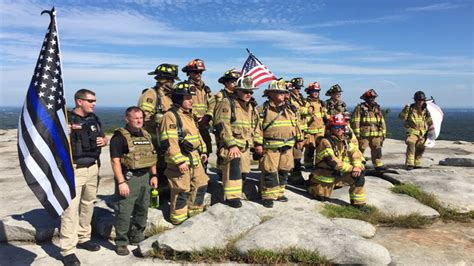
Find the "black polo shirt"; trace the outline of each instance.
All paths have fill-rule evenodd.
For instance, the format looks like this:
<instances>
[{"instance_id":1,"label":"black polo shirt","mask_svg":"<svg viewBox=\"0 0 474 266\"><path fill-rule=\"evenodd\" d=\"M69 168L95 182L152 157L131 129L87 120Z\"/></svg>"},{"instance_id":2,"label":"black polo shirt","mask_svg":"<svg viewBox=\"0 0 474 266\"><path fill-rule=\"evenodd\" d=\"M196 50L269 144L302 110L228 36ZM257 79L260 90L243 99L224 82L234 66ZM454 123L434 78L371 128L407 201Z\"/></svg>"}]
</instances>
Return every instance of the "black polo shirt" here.
<instances>
[{"instance_id":1,"label":"black polo shirt","mask_svg":"<svg viewBox=\"0 0 474 266\"><path fill-rule=\"evenodd\" d=\"M125 154L129 153L129 150L127 141L123 135L116 130L110 141L109 148L110 146L110 154L111 158L121 158ZM125 176L127 172L132 172L134 176L140 176L145 174L149 172L149 168L133 169L126 169L125 165L121 164L122 172ZM143 134L141 130L135 131L126 124L125 128L132 136L137 137L143 137Z\"/></svg>"}]
</instances>

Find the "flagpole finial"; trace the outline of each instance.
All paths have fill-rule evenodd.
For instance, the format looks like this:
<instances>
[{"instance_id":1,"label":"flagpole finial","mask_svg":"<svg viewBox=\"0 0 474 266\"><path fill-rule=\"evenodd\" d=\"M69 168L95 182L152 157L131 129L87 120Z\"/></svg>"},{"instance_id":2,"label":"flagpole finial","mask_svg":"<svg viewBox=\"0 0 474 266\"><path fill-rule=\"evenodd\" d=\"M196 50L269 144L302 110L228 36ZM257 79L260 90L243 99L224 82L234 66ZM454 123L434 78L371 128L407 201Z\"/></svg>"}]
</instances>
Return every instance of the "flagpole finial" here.
<instances>
[{"instance_id":1,"label":"flagpole finial","mask_svg":"<svg viewBox=\"0 0 474 266\"><path fill-rule=\"evenodd\" d=\"M44 10L41 12L41 16L42 15L45 13L49 14L51 19L53 19L55 15L55 7L53 6L54 7L50 10Z\"/></svg>"}]
</instances>

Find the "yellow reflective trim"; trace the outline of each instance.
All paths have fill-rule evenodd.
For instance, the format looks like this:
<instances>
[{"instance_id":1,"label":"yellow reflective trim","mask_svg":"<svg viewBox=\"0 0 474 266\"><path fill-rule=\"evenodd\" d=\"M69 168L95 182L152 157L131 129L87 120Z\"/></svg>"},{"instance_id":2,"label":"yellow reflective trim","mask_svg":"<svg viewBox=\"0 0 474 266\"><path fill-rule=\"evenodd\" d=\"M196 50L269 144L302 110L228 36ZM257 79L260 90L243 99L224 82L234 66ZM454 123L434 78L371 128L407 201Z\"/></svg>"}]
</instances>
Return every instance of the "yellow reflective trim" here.
<instances>
[{"instance_id":1,"label":"yellow reflective trim","mask_svg":"<svg viewBox=\"0 0 474 266\"><path fill-rule=\"evenodd\" d=\"M316 180L321 182L324 183L330 184L335 182L335 178L331 177L322 176L316 175L311 176Z\"/></svg>"}]
</instances>

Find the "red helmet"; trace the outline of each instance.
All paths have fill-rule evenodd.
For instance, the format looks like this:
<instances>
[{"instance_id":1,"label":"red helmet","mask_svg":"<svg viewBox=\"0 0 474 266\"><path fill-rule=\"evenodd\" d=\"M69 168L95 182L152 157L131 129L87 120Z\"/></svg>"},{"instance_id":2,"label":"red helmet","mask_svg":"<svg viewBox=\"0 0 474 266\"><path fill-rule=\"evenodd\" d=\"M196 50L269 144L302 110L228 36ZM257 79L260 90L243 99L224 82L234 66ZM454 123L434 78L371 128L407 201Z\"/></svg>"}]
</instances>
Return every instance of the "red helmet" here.
<instances>
[{"instance_id":1,"label":"red helmet","mask_svg":"<svg viewBox=\"0 0 474 266\"><path fill-rule=\"evenodd\" d=\"M206 70L205 68L204 61L200 59L193 59L187 63L187 65L182 68L182 71L186 73L191 72L201 72Z\"/></svg>"},{"instance_id":2,"label":"red helmet","mask_svg":"<svg viewBox=\"0 0 474 266\"><path fill-rule=\"evenodd\" d=\"M329 122L329 126L346 126L347 124L347 122L343 114L339 113L330 117Z\"/></svg>"},{"instance_id":3,"label":"red helmet","mask_svg":"<svg viewBox=\"0 0 474 266\"><path fill-rule=\"evenodd\" d=\"M374 89L369 89L367 90L366 90L364 94L361 97L360 95L360 99L365 99L373 97L374 98L378 96L378 95L375 91Z\"/></svg>"},{"instance_id":4,"label":"red helmet","mask_svg":"<svg viewBox=\"0 0 474 266\"><path fill-rule=\"evenodd\" d=\"M305 90L305 92L309 93L311 91L319 91L321 90L320 85L318 82L313 82L308 85L308 86Z\"/></svg>"}]
</instances>

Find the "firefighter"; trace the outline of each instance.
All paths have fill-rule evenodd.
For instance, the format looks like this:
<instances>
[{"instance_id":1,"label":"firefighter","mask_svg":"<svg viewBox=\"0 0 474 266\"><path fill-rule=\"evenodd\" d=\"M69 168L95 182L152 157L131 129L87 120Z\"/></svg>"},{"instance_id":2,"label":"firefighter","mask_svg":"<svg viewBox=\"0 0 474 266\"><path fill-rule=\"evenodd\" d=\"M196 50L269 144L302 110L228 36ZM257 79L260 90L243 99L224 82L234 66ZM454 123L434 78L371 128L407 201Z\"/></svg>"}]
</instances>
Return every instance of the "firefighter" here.
<instances>
[{"instance_id":1,"label":"firefighter","mask_svg":"<svg viewBox=\"0 0 474 266\"><path fill-rule=\"evenodd\" d=\"M327 111L327 115L330 116L340 113L344 115L348 115L349 113L347 109L347 107L344 101L342 101L342 94L343 90L338 84L334 84L336 85L331 86L329 90L325 93L325 95L331 97L325 101L325 107Z\"/></svg>"},{"instance_id":2,"label":"firefighter","mask_svg":"<svg viewBox=\"0 0 474 266\"><path fill-rule=\"evenodd\" d=\"M405 126L407 138L406 139L407 148L406 153L406 160L405 164L407 170L411 170L415 168L421 168L421 159L425 149L426 134L433 125L433 122L430 113L427 108L426 101L426 97L424 91L417 91L414 95L414 103L410 105L406 105L398 117L405 122L404 126Z\"/></svg>"},{"instance_id":3,"label":"firefighter","mask_svg":"<svg viewBox=\"0 0 474 266\"><path fill-rule=\"evenodd\" d=\"M206 85L202 79L202 73L206 70L203 59L194 59L186 63L188 64L181 69L188 77L188 82L196 87L196 93L192 95L193 103L193 108L192 110L194 118L198 124L200 134L206 145L206 155L208 156L212 151L212 141L209 130L210 128L210 122L212 121L215 105L215 99L210 88ZM204 166L207 170L207 161Z\"/></svg>"},{"instance_id":4,"label":"firefighter","mask_svg":"<svg viewBox=\"0 0 474 266\"><path fill-rule=\"evenodd\" d=\"M320 137L324 136L325 131L326 109L322 100L319 99L319 94L321 89L319 82L313 82L304 90L308 93L307 101L309 106L308 109L308 127L306 133L304 155L304 163L305 169L313 169L315 160L315 149L317 145L316 140Z\"/></svg>"},{"instance_id":5,"label":"firefighter","mask_svg":"<svg viewBox=\"0 0 474 266\"><path fill-rule=\"evenodd\" d=\"M215 96L215 101L216 103L214 111L214 117L213 124L215 125L216 121L215 120L215 114L217 110L217 107L222 100L229 97L233 94L237 79L239 79L241 76L240 72L233 68L234 69L227 70L218 80L218 82L224 85L224 88L217 92ZM223 159L219 156L219 148L216 152L217 157L216 166L217 170L216 170L220 180L222 179L222 167L221 163ZM219 144L219 134L216 134L214 126L215 141Z\"/></svg>"},{"instance_id":6,"label":"firefighter","mask_svg":"<svg viewBox=\"0 0 474 266\"><path fill-rule=\"evenodd\" d=\"M285 202L289 200L284 194L286 184L289 175L294 166L293 155L292 150L296 143L301 151L303 144L303 137L296 115L286 103L285 99L289 93L284 80L273 80L264 94L270 98L262 105L258 107L259 118L261 127L262 137L257 140L258 143L263 144L263 156L260 160L259 166L262 173L260 182L261 186L262 206L269 208L273 207L273 201L278 201ZM260 146L256 146L256 154L261 153Z\"/></svg>"},{"instance_id":7,"label":"firefighter","mask_svg":"<svg viewBox=\"0 0 474 266\"><path fill-rule=\"evenodd\" d=\"M289 103L294 106L297 116L299 125L301 130L304 136L307 129L306 117L308 113L308 104L306 100L303 96L300 91L304 86L304 80L300 77L291 79L286 88L290 91L289 96ZM302 151L295 146L293 149L294 163L294 167L288 181L290 184L299 185L303 185L305 181L304 180L302 175L301 168Z\"/></svg>"},{"instance_id":8,"label":"firefighter","mask_svg":"<svg viewBox=\"0 0 474 266\"><path fill-rule=\"evenodd\" d=\"M166 167L164 156L164 152L159 145L159 136L160 124L163 114L172 107L171 92L175 80L180 80L178 76L178 66L176 65L166 63L158 65L154 71L148 73L148 75L153 75L156 82L155 86L144 90L138 101L138 106L144 113L144 128L152 137L153 144L157 153L158 158L157 163L157 172L159 183L160 194L164 195L168 192L167 187L167 180L164 171Z\"/></svg>"},{"instance_id":9,"label":"firefighter","mask_svg":"<svg viewBox=\"0 0 474 266\"><path fill-rule=\"evenodd\" d=\"M375 101L375 99L378 95L374 89L368 89L360 98L364 100L365 102L358 104L352 113L351 124L353 131L359 142L359 148L362 153L362 155L369 146L371 150L371 160L376 170L387 170L382 161L382 150L383 142L386 136L386 124L380 106Z\"/></svg>"},{"instance_id":10,"label":"firefighter","mask_svg":"<svg viewBox=\"0 0 474 266\"><path fill-rule=\"evenodd\" d=\"M204 209L204 197L207 189L208 177L204 170L203 165L207 160L206 146L200 134L192 113L193 102L192 97L196 93L196 89L194 85L188 81L184 81L174 85L171 96L172 98L173 106L163 117L161 125L161 143L162 147L166 148L165 160L167 165L165 172L170 188L170 219L173 224L180 224L190 217L202 212Z\"/></svg>"},{"instance_id":11,"label":"firefighter","mask_svg":"<svg viewBox=\"0 0 474 266\"><path fill-rule=\"evenodd\" d=\"M222 158L221 167L222 171L225 202L228 205L235 208L241 207L242 182L246 177L250 171L250 150L254 145L254 141L259 135L260 128L258 122L258 116L255 107L251 102L253 91L258 88L253 86L253 82L251 76L246 76L238 79L235 87L235 91L227 97L223 98L221 102L217 104L215 115L215 122L216 134L218 141L217 146L220 158Z\"/></svg>"},{"instance_id":12,"label":"firefighter","mask_svg":"<svg viewBox=\"0 0 474 266\"><path fill-rule=\"evenodd\" d=\"M318 200L325 201L329 199L334 188L335 183L339 180L350 186L349 192L351 205L362 210L366 210L365 203L365 190L364 186L365 182L364 171L364 157L356 145L351 140L352 136L347 136L346 132L347 124L346 120L342 114L337 114L330 117L328 124L329 129L327 134L322 138L317 147L316 152L316 169L310 176L308 192Z\"/></svg>"}]
</instances>

